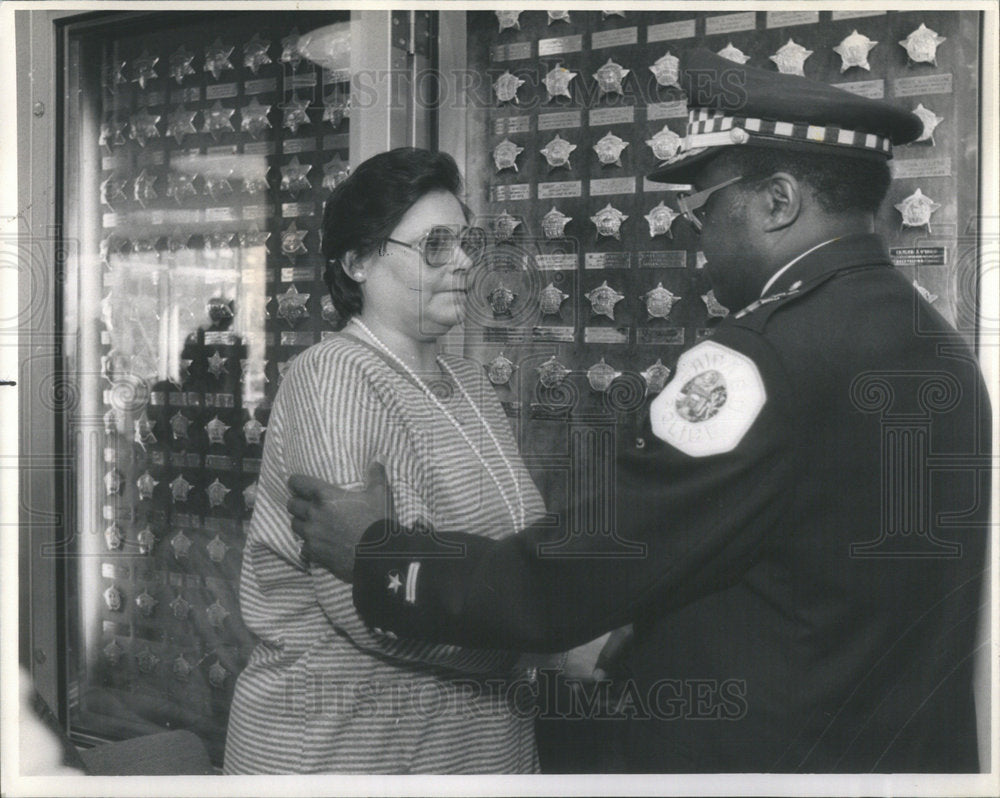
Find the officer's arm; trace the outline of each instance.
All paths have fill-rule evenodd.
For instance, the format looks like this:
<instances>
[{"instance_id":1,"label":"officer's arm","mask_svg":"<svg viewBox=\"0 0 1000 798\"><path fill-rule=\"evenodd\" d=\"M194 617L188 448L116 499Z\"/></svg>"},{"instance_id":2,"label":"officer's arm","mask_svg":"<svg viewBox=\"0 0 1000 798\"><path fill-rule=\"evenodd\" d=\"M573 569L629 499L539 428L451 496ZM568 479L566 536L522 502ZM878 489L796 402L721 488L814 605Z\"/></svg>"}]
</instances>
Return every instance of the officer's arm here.
<instances>
[{"instance_id":1,"label":"officer's arm","mask_svg":"<svg viewBox=\"0 0 1000 798\"><path fill-rule=\"evenodd\" d=\"M630 621L641 608L654 604L660 613L733 585L790 520L786 518L788 475L794 467L794 414L787 391L789 382L772 350L757 336L741 333L725 336L738 350L715 341L702 343L683 357L676 377L652 406L643 445L616 458L614 502L617 534L568 534L552 527L534 526L500 542L468 534L398 529L386 521L370 526L358 547L354 575L354 602L364 619L371 624L403 635L472 646L494 646L525 650L555 650L576 645ZM710 371L721 374L728 395L715 415L702 421L685 419L712 412L698 403L698 391L711 393L713 383L687 387L691 375ZM392 579L402 580L405 590L386 589Z\"/></svg>"}]
</instances>

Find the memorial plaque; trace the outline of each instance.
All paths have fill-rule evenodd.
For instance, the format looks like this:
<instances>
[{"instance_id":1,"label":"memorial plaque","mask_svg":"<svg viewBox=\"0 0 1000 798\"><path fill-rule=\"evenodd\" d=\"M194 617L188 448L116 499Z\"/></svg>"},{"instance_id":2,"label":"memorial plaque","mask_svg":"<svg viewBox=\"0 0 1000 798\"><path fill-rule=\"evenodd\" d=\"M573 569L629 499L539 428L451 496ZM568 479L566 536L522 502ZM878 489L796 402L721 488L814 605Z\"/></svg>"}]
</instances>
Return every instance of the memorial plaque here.
<instances>
[{"instance_id":1,"label":"memorial plaque","mask_svg":"<svg viewBox=\"0 0 1000 798\"><path fill-rule=\"evenodd\" d=\"M530 127L531 117L526 115L520 116L510 116L497 118L493 120L493 128L495 135L502 136L514 133L524 133L530 131Z\"/></svg>"},{"instance_id":2,"label":"memorial plaque","mask_svg":"<svg viewBox=\"0 0 1000 798\"><path fill-rule=\"evenodd\" d=\"M847 10L835 10L831 12L831 21L886 15L885 11L848 10Z\"/></svg>"},{"instance_id":3,"label":"memorial plaque","mask_svg":"<svg viewBox=\"0 0 1000 798\"><path fill-rule=\"evenodd\" d=\"M136 159L136 163L140 166L163 165L165 162L165 153L161 150L151 150L147 149L139 153Z\"/></svg>"},{"instance_id":4,"label":"memorial plaque","mask_svg":"<svg viewBox=\"0 0 1000 798\"><path fill-rule=\"evenodd\" d=\"M270 156L275 154L275 142L271 141L264 141L260 142L248 142L243 145L243 153L250 155L266 155Z\"/></svg>"},{"instance_id":5,"label":"memorial plaque","mask_svg":"<svg viewBox=\"0 0 1000 798\"><path fill-rule=\"evenodd\" d=\"M889 250L893 266L900 267L945 266L947 262L947 247L894 247Z\"/></svg>"},{"instance_id":6,"label":"memorial plaque","mask_svg":"<svg viewBox=\"0 0 1000 798\"><path fill-rule=\"evenodd\" d=\"M909 77L896 79L893 83L893 92L895 97L905 97L919 95L953 94L953 77L951 73Z\"/></svg>"},{"instance_id":7,"label":"memorial plaque","mask_svg":"<svg viewBox=\"0 0 1000 798\"><path fill-rule=\"evenodd\" d=\"M582 34L564 37L543 39L538 41L538 56L556 55L565 53L578 52L582 49Z\"/></svg>"},{"instance_id":8,"label":"memorial plaque","mask_svg":"<svg viewBox=\"0 0 1000 798\"><path fill-rule=\"evenodd\" d=\"M282 152L285 154L291 154L315 151L316 147L316 138L300 138L298 139L288 139L282 142Z\"/></svg>"},{"instance_id":9,"label":"memorial plaque","mask_svg":"<svg viewBox=\"0 0 1000 798\"><path fill-rule=\"evenodd\" d=\"M932 177L946 177L952 175L952 162L950 156L945 158L931 159L912 158L906 159L893 159L889 163L893 179Z\"/></svg>"},{"instance_id":10,"label":"memorial plaque","mask_svg":"<svg viewBox=\"0 0 1000 798\"><path fill-rule=\"evenodd\" d=\"M210 222L234 221L238 220L237 209L227 206L220 207L205 208L205 221Z\"/></svg>"},{"instance_id":11,"label":"memorial plaque","mask_svg":"<svg viewBox=\"0 0 1000 798\"><path fill-rule=\"evenodd\" d=\"M282 331L280 337L280 344L283 346L300 346L304 347L313 345L315 342L315 336L313 332L309 331L303 331L299 332L293 331Z\"/></svg>"},{"instance_id":12,"label":"memorial plaque","mask_svg":"<svg viewBox=\"0 0 1000 798\"><path fill-rule=\"evenodd\" d=\"M751 11L705 17L705 35L732 33L756 29L756 12Z\"/></svg>"},{"instance_id":13,"label":"memorial plaque","mask_svg":"<svg viewBox=\"0 0 1000 798\"><path fill-rule=\"evenodd\" d=\"M283 218L296 218L313 215L315 212L315 204L307 202L293 202L289 203L282 203L281 208L281 214Z\"/></svg>"},{"instance_id":14,"label":"memorial plaque","mask_svg":"<svg viewBox=\"0 0 1000 798\"><path fill-rule=\"evenodd\" d=\"M637 343L643 345L683 345L685 338L685 332L683 328L674 327L666 328L659 328L641 327L637 329Z\"/></svg>"},{"instance_id":15,"label":"memorial plaque","mask_svg":"<svg viewBox=\"0 0 1000 798\"><path fill-rule=\"evenodd\" d=\"M294 267L283 267L280 271L280 282L309 282L318 279L316 266L296 266Z\"/></svg>"},{"instance_id":16,"label":"memorial plaque","mask_svg":"<svg viewBox=\"0 0 1000 798\"><path fill-rule=\"evenodd\" d=\"M322 145L324 150L347 149L349 148L349 134L331 134L323 136Z\"/></svg>"},{"instance_id":17,"label":"memorial plaque","mask_svg":"<svg viewBox=\"0 0 1000 798\"><path fill-rule=\"evenodd\" d=\"M819 11L766 11L766 28L772 28L787 27L808 24L814 24L819 22Z\"/></svg>"},{"instance_id":18,"label":"memorial plaque","mask_svg":"<svg viewBox=\"0 0 1000 798\"><path fill-rule=\"evenodd\" d=\"M593 49L597 49L636 44L638 40L638 31L637 27L628 27L619 29L594 32L591 37L591 45Z\"/></svg>"},{"instance_id":19,"label":"memorial plaque","mask_svg":"<svg viewBox=\"0 0 1000 798\"><path fill-rule=\"evenodd\" d=\"M236 97L238 93L236 83L219 84L211 85L206 88L206 100L228 99Z\"/></svg>"},{"instance_id":20,"label":"memorial plaque","mask_svg":"<svg viewBox=\"0 0 1000 798\"><path fill-rule=\"evenodd\" d=\"M524 343L528 337L526 331L522 330L503 327L490 327L482 329L482 340L486 343L498 343L505 344Z\"/></svg>"},{"instance_id":21,"label":"memorial plaque","mask_svg":"<svg viewBox=\"0 0 1000 798\"><path fill-rule=\"evenodd\" d=\"M536 267L541 270L574 270L578 267L579 261L578 255L571 253L557 253L555 254L544 254L536 255L534 259Z\"/></svg>"},{"instance_id":22,"label":"memorial plaque","mask_svg":"<svg viewBox=\"0 0 1000 798\"><path fill-rule=\"evenodd\" d=\"M577 111L570 111L540 114L538 118L538 130L549 130L567 128L578 128L581 124L581 113L578 109Z\"/></svg>"},{"instance_id":23,"label":"memorial plaque","mask_svg":"<svg viewBox=\"0 0 1000 798\"><path fill-rule=\"evenodd\" d=\"M261 460L258 458L248 458L244 457L242 460L242 470L246 473L260 473Z\"/></svg>"},{"instance_id":24,"label":"memorial plaque","mask_svg":"<svg viewBox=\"0 0 1000 798\"><path fill-rule=\"evenodd\" d=\"M518 42L507 44L497 45L491 48L491 57L493 61L498 62L527 59L531 57L531 42Z\"/></svg>"},{"instance_id":25,"label":"memorial plaque","mask_svg":"<svg viewBox=\"0 0 1000 798\"><path fill-rule=\"evenodd\" d=\"M885 81L881 79L876 80L858 81L831 84L835 87L849 92L856 95L873 99L880 99L884 98L885 90Z\"/></svg>"},{"instance_id":26,"label":"memorial plaque","mask_svg":"<svg viewBox=\"0 0 1000 798\"><path fill-rule=\"evenodd\" d=\"M685 268L687 255L686 251L680 250L672 250L668 251L645 251L637 253L638 257L638 268Z\"/></svg>"},{"instance_id":27,"label":"memorial plaque","mask_svg":"<svg viewBox=\"0 0 1000 798\"><path fill-rule=\"evenodd\" d=\"M490 197L492 202L501 202L526 200L530 199L530 184L512 184L510 185L499 185L490 187Z\"/></svg>"},{"instance_id":28,"label":"memorial plaque","mask_svg":"<svg viewBox=\"0 0 1000 798\"><path fill-rule=\"evenodd\" d=\"M561 181L557 182L538 183L538 199L564 198L579 197L582 195L582 181Z\"/></svg>"},{"instance_id":29,"label":"memorial plaque","mask_svg":"<svg viewBox=\"0 0 1000 798\"><path fill-rule=\"evenodd\" d=\"M647 118L650 122L664 119L679 118L687 119L688 115L688 111L686 101L680 99L679 101L658 103L650 104L647 108Z\"/></svg>"},{"instance_id":30,"label":"memorial plaque","mask_svg":"<svg viewBox=\"0 0 1000 798\"><path fill-rule=\"evenodd\" d=\"M634 122L634 114L635 110L634 106L623 106L625 107L592 109L589 113L589 122L590 126L606 125L622 123L630 123Z\"/></svg>"},{"instance_id":31,"label":"memorial plaque","mask_svg":"<svg viewBox=\"0 0 1000 798\"><path fill-rule=\"evenodd\" d=\"M695 19L650 25L647 30L647 42L651 43L655 42L675 40L694 37L695 35Z\"/></svg>"},{"instance_id":32,"label":"memorial plaque","mask_svg":"<svg viewBox=\"0 0 1000 798\"><path fill-rule=\"evenodd\" d=\"M286 85L292 89L315 87L318 83L316 72L309 72L294 74L288 79Z\"/></svg>"},{"instance_id":33,"label":"memorial plaque","mask_svg":"<svg viewBox=\"0 0 1000 798\"><path fill-rule=\"evenodd\" d=\"M105 228L114 228L118 226L118 214L113 212L109 213L102 214L102 226Z\"/></svg>"},{"instance_id":34,"label":"memorial plaque","mask_svg":"<svg viewBox=\"0 0 1000 798\"><path fill-rule=\"evenodd\" d=\"M201 87L193 87L182 90L180 97L182 103L196 103L201 101Z\"/></svg>"},{"instance_id":35,"label":"memorial plaque","mask_svg":"<svg viewBox=\"0 0 1000 798\"><path fill-rule=\"evenodd\" d=\"M247 95L257 95L277 91L277 78L269 78L255 79L247 81L244 85L244 93Z\"/></svg>"},{"instance_id":36,"label":"memorial plaque","mask_svg":"<svg viewBox=\"0 0 1000 798\"><path fill-rule=\"evenodd\" d=\"M235 461L231 456L217 455L206 455L205 460L205 468L215 470L231 471L235 469Z\"/></svg>"},{"instance_id":37,"label":"memorial plaque","mask_svg":"<svg viewBox=\"0 0 1000 798\"><path fill-rule=\"evenodd\" d=\"M265 220L270 214L271 210L270 206L244 206L242 210L242 215L244 220Z\"/></svg>"},{"instance_id":38,"label":"memorial plaque","mask_svg":"<svg viewBox=\"0 0 1000 798\"><path fill-rule=\"evenodd\" d=\"M626 269L630 267L631 252L586 252L584 264L585 269L607 269L611 268Z\"/></svg>"},{"instance_id":39,"label":"memorial plaque","mask_svg":"<svg viewBox=\"0 0 1000 798\"><path fill-rule=\"evenodd\" d=\"M625 327L584 327L584 342L591 344L628 344L629 340L629 328Z\"/></svg>"},{"instance_id":40,"label":"memorial plaque","mask_svg":"<svg viewBox=\"0 0 1000 798\"><path fill-rule=\"evenodd\" d=\"M604 196L616 194L626 194L635 193L636 187L636 180L634 176L628 177L600 179L593 179L590 184L590 196Z\"/></svg>"},{"instance_id":41,"label":"memorial plaque","mask_svg":"<svg viewBox=\"0 0 1000 798\"><path fill-rule=\"evenodd\" d=\"M570 326L540 326L532 327L531 336L532 340L536 342L555 342L572 343L574 340L574 328Z\"/></svg>"}]
</instances>

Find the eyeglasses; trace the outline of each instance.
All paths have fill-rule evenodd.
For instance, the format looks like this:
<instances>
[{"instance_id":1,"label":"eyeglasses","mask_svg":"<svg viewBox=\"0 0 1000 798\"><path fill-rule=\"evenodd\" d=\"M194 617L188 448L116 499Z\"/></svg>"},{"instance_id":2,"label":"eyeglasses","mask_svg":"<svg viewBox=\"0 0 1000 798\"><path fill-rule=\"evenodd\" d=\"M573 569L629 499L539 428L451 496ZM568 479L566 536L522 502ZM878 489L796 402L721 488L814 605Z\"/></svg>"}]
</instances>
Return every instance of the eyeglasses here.
<instances>
[{"instance_id":1,"label":"eyeglasses","mask_svg":"<svg viewBox=\"0 0 1000 798\"><path fill-rule=\"evenodd\" d=\"M705 206L712 194L743 179L743 176L737 176L699 192L692 194L678 194L677 199L677 204L685 219L694 226L697 231L701 232L703 225L701 219L695 212Z\"/></svg>"},{"instance_id":2,"label":"eyeglasses","mask_svg":"<svg viewBox=\"0 0 1000 798\"><path fill-rule=\"evenodd\" d=\"M385 241L397 244L420 253L428 267L439 268L452 261L459 246L465 255L474 260L482 254L487 244L487 233L482 227L464 227L456 228L441 225L433 227L425 233L413 244L387 237Z\"/></svg>"}]
</instances>

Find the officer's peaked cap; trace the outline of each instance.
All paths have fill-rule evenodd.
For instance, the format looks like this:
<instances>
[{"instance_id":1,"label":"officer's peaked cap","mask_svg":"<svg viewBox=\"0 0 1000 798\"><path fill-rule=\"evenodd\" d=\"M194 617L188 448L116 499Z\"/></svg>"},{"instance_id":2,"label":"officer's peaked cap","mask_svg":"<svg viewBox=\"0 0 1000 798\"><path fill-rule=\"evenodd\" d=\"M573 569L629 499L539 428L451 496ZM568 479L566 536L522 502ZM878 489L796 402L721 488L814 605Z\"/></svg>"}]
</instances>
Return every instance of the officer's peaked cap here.
<instances>
[{"instance_id":1,"label":"officer's peaked cap","mask_svg":"<svg viewBox=\"0 0 1000 798\"><path fill-rule=\"evenodd\" d=\"M752 145L882 159L892 158L892 145L911 142L921 135L924 126L917 115L886 102L862 97L819 81L741 65L700 47L680 54L679 81L687 96L689 113L687 132L679 153L648 175L654 182L689 183L706 162L726 146Z\"/></svg>"}]
</instances>

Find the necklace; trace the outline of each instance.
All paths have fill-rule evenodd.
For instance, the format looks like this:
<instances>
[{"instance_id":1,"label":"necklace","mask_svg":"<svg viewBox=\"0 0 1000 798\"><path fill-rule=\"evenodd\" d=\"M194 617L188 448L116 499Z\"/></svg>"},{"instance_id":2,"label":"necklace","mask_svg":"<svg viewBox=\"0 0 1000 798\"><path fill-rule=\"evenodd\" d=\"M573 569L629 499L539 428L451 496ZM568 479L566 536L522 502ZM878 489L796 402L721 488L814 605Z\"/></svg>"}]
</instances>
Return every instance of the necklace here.
<instances>
[{"instance_id":1,"label":"necklace","mask_svg":"<svg viewBox=\"0 0 1000 798\"><path fill-rule=\"evenodd\" d=\"M388 348L356 315L350 320L364 331L378 349L408 375L420 388L440 413L448 420L475 455L495 485L508 510L516 532L526 527L526 514L522 492L516 472L492 430L475 403L455 374L440 355L436 356L435 360L457 386L462 396L471 408L475 416L495 447L514 487L517 505L517 512L515 512L514 505L494 470L455 417L417 374L397 355Z\"/></svg>"}]
</instances>

